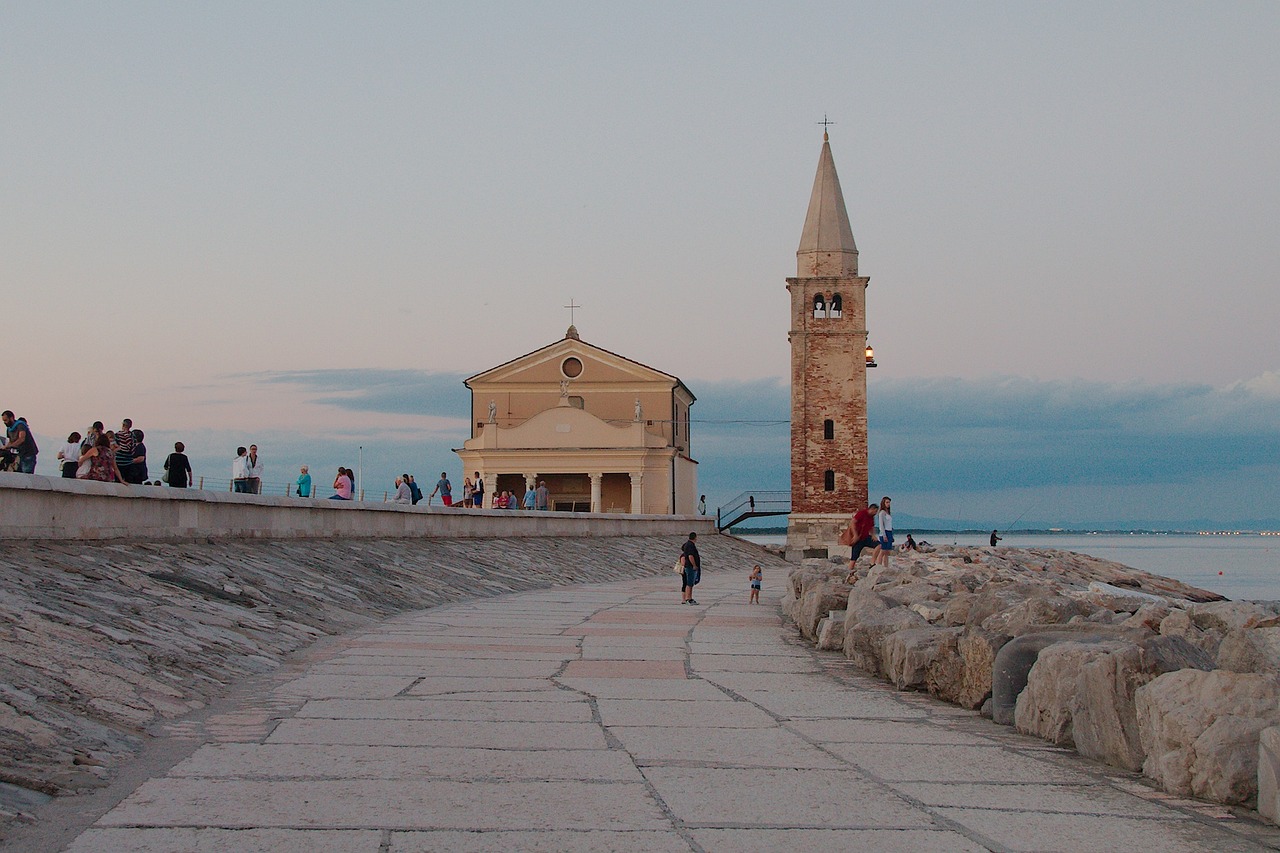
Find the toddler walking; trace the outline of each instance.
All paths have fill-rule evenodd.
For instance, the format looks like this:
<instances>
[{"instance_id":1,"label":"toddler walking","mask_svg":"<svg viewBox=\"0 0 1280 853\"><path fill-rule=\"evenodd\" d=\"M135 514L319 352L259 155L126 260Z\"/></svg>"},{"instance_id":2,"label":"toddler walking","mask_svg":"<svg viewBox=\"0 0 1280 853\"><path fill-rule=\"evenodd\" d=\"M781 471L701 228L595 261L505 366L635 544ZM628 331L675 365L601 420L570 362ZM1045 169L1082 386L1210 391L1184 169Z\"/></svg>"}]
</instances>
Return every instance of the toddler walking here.
<instances>
[{"instance_id":1,"label":"toddler walking","mask_svg":"<svg viewBox=\"0 0 1280 853\"><path fill-rule=\"evenodd\" d=\"M762 571L761 566L755 565L749 576L751 590L749 600L749 604L760 604L759 599L762 583Z\"/></svg>"}]
</instances>

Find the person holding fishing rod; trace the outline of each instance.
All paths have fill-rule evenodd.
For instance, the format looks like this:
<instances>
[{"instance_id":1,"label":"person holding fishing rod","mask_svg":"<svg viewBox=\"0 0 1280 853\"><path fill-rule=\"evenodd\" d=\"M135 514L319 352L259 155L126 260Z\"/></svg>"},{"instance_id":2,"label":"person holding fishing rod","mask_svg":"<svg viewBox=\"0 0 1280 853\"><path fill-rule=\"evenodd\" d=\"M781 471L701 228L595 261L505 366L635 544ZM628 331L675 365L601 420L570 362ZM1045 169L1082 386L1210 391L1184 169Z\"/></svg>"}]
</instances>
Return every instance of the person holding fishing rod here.
<instances>
[{"instance_id":1,"label":"person holding fishing rod","mask_svg":"<svg viewBox=\"0 0 1280 853\"><path fill-rule=\"evenodd\" d=\"M997 542L1002 541L1002 537L997 536L997 530L992 530L990 537L990 545L992 548L996 547Z\"/></svg>"},{"instance_id":2,"label":"person holding fishing rod","mask_svg":"<svg viewBox=\"0 0 1280 853\"><path fill-rule=\"evenodd\" d=\"M1006 531L1012 529L1030 510L1035 503L1027 506L1019 516L1006 526ZM997 530L993 529L990 536L990 547L995 548L998 542L1004 538L999 536Z\"/></svg>"}]
</instances>

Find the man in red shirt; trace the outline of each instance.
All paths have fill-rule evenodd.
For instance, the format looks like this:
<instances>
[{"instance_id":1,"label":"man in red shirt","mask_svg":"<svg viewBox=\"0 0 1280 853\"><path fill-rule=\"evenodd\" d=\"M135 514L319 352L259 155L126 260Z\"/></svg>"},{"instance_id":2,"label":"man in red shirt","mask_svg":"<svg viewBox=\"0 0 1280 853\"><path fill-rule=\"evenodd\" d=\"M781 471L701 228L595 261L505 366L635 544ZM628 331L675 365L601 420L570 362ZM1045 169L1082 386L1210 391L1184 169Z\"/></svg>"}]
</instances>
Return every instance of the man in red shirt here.
<instances>
[{"instance_id":1,"label":"man in red shirt","mask_svg":"<svg viewBox=\"0 0 1280 853\"><path fill-rule=\"evenodd\" d=\"M853 515L851 524L854 534L854 538L849 565L849 575L846 579L846 583L852 583L856 580L854 576L855 564L861 552L867 548L874 548L879 544L872 535L875 525L875 516L879 509L878 504L871 504L867 507L859 510Z\"/></svg>"}]
</instances>

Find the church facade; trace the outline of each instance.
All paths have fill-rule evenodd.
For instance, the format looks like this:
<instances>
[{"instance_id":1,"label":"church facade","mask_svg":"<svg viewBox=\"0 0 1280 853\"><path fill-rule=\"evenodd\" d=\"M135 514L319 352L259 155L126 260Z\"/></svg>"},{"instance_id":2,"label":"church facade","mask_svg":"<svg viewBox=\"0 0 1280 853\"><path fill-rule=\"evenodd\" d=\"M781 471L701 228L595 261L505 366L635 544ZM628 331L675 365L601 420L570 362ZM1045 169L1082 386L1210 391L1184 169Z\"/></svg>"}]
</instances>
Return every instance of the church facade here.
<instances>
[{"instance_id":1,"label":"church facade","mask_svg":"<svg viewBox=\"0 0 1280 853\"><path fill-rule=\"evenodd\" d=\"M867 344L866 291L870 278L858 274L858 253L826 133L798 251L796 277L786 279L790 297L791 395L791 511L788 522L787 555L789 559L833 554L841 531L848 523L852 512L868 503Z\"/></svg>"},{"instance_id":2,"label":"church facade","mask_svg":"<svg viewBox=\"0 0 1280 853\"><path fill-rule=\"evenodd\" d=\"M689 411L696 399L680 379L583 341L572 325L563 339L464 380L471 393L471 438L457 451L467 476L479 471L486 485L485 505L490 507L493 494L508 490L518 497L542 480L549 489L551 510L611 512L638 514L693 514L697 497L697 463L691 456Z\"/></svg>"}]
</instances>

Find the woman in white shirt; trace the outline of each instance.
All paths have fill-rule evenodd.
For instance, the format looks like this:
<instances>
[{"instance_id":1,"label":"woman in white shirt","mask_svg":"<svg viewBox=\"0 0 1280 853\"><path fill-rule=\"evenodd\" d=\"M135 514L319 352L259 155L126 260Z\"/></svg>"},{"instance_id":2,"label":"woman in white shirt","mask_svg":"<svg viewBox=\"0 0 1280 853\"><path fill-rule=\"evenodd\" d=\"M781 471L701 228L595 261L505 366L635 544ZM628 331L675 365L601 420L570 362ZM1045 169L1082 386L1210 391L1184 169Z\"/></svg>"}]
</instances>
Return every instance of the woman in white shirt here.
<instances>
[{"instance_id":1,"label":"woman in white shirt","mask_svg":"<svg viewBox=\"0 0 1280 853\"><path fill-rule=\"evenodd\" d=\"M60 460L62 478L75 479L79 463L79 458L81 454L81 435L77 432L72 432L69 436L66 444L57 452L57 459Z\"/></svg>"},{"instance_id":2,"label":"woman in white shirt","mask_svg":"<svg viewBox=\"0 0 1280 853\"><path fill-rule=\"evenodd\" d=\"M889 567L889 555L893 548L893 532L891 510L891 499L885 495L880 504L880 510L877 514L876 521L879 540L879 548L874 562L878 562L885 567Z\"/></svg>"}]
</instances>

